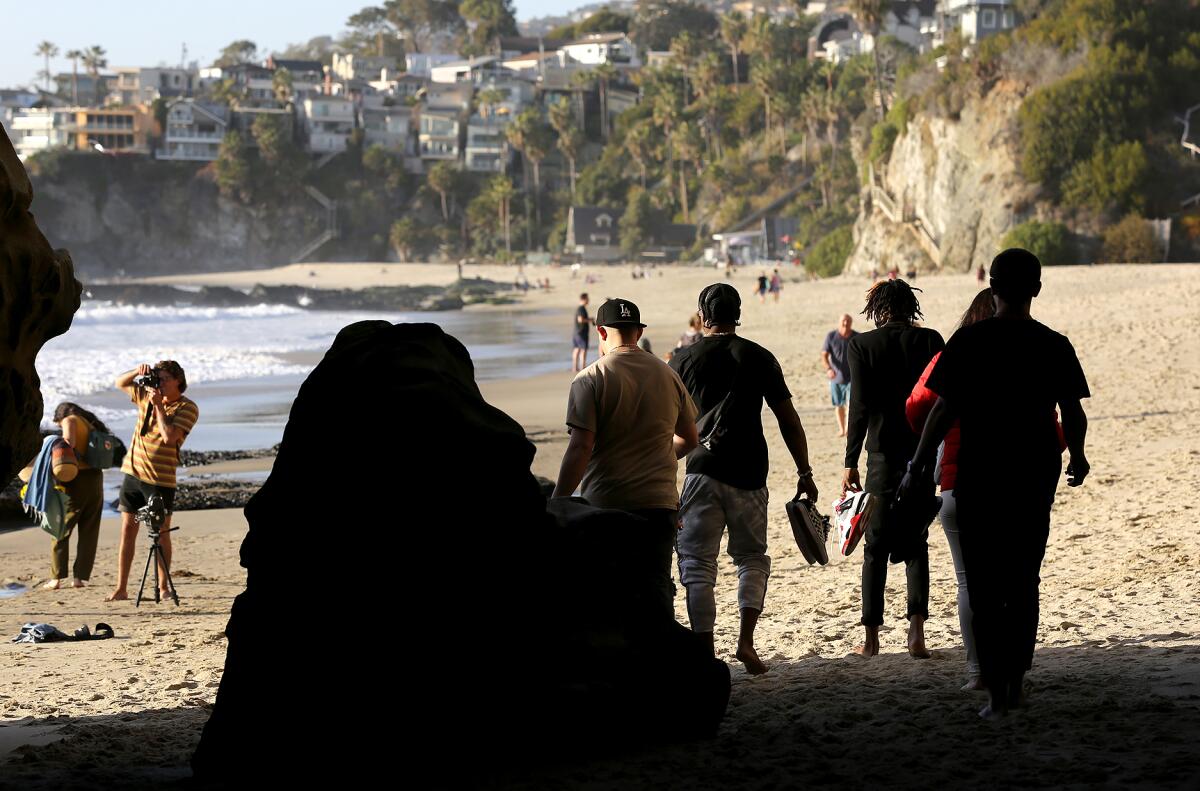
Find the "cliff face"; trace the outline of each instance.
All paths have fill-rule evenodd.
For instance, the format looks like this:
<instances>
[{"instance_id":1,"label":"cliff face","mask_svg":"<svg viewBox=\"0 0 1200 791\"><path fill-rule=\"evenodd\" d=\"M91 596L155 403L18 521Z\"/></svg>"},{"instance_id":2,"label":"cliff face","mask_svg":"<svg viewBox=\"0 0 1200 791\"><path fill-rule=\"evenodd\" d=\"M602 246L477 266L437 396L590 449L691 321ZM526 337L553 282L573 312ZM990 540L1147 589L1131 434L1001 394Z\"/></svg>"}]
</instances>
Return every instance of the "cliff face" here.
<instances>
[{"instance_id":1,"label":"cliff face","mask_svg":"<svg viewBox=\"0 0 1200 791\"><path fill-rule=\"evenodd\" d=\"M290 263L298 252L324 229L324 210L302 192L266 206L248 207L220 196L214 182L196 164L157 162L134 157L84 155L66 156L31 168L36 194L31 210L50 234L53 245L70 248L77 270L84 278L264 267Z\"/></svg>"},{"instance_id":2,"label":"cliff face","mask_svg":"<svg viewBox=\"0 0 1200 791\"><path fill-rule=\"evenodd\" d=\"M898 137L886 165L875 168L875 186L864 193L864 206L854 227L855 246L845 270L857 275L898 266L901 271L967 271L990 262L1006 232L1036 211L1037 185L1028 184L1019 171L1017 114L1023 95L1018 87L1001 82L985 98L969 101L957 120L917 113Z\"/></svg>"}]
</instances>

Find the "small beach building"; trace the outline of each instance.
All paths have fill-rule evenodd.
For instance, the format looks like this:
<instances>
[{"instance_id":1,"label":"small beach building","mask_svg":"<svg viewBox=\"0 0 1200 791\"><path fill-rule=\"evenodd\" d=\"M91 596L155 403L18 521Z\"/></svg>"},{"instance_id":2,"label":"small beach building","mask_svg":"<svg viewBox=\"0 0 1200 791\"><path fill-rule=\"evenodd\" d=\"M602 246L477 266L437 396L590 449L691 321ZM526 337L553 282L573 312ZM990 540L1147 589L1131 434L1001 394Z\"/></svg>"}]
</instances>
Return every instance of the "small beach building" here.
<instances>
[{"instance_id":1,"label":"small beach building","mask_svg":"<svg viewBox=\"0 0 1200 791\"><path fill-rule=\"evenodd\" d=\"M603 207L582 207L572 206L569 210L567 225L567 235L564 252L583 262L610 262L622 260L623 256L620 246L619 233L619 224L620 210Z\"/></svg>"}]
</instances>

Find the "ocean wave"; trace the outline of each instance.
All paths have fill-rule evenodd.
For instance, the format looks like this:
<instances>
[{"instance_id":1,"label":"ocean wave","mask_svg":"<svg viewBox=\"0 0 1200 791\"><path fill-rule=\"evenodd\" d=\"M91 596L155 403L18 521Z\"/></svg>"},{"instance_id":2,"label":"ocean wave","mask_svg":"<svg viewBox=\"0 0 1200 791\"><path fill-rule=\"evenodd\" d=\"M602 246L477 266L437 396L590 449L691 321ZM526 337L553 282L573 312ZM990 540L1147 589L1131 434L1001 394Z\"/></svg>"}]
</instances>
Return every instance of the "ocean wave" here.
<instances>
[{"instance_id":1,"label":"ocean wave","mask_svg":"<svg viewBox=\"0 0 1200 791\"><path fill-rule=\"evenodd\" d=\"M302 309L286 305L270 304L236 307L162 306L140 305L120 305L104 302L84 301L74 317L72 326L162 323L183 323L222 320L241 320L296 316L305 313Z\"/></svg>"}]
</instances>

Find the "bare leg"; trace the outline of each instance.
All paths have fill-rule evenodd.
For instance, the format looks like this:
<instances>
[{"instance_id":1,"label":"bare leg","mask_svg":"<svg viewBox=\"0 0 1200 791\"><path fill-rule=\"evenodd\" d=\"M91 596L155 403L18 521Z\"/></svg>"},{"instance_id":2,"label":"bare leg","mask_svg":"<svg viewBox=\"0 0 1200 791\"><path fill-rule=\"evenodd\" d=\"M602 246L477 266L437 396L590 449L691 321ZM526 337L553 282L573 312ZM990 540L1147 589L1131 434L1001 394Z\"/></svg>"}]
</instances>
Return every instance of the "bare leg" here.
<instances>
[{"instance_id":1,"label":"bare leg","mask_svg":"<svg viewBox=\"0 0 1200 791\"><path fill-rule=\"evenodd\" d=\"M122 513L122 524L118 559L117 584L113 591L106 597L106 601L128 600L127 588L130 569L135 548L138 526L135 516L131 513Z\"/></svg>"},{"instance_id":2,"label":"bare leg","mask_svg":"<svg viewBox=\"0 0 1200 791\"><path fill-rule=\"evenodd\" d=\"M754 646L754 633L760 614L759 610L747 607L741 609L741 619L738 646L734 657L743 662L748 673L756 676L767 672L768 668L758 656Z\"/></svg>"},{"instance_id":3,"label":"bare leg","mask_svg":"<svg viewBox=\"0 0 1200 791\"><path fill-rule=\"evenodd\" d=\"M864 644L855 649L855 652L865 657L876 656L879 652L879 626L866 626Z\"/></svg>"},{"instance_id":4,"label":"bare leg","mask_svg":"<svg viewBox=\"0 0 1200 791\"><path fill-rule=\"evenodd\" d=\"M163 558L165 561L165 567L163 562L158 562L159 587L164 600L169 597L169 590L167 580L167 572L170 566L172 554L172 549L170 533L168 532L171 522L171 518L169 515L162 526L159 538L159 542L163 551Z\"/></svg>"},{"instance_id":5,"label":"bare leg","mask_svg":"<svg viewBox=\"0 0 1200 791\"><path fill-rule=\"evenodd\" d=\"M836 406L835 410L838 426L838 437L844 437L847 435L847 411L845 406Z\"/></svg>"},{"instance_id":6,"label":"bare leg","mask_svg":"<svg viewBox=\"0 0 1200 791\"><path fill-rule=\"evenodd\" d=\"M931 654L926 647L924 637L923 627L925 619L914 615L910 620L907 643L909 652L913 658L924 659L930 658Z\"/></svg>"}]
</instances>

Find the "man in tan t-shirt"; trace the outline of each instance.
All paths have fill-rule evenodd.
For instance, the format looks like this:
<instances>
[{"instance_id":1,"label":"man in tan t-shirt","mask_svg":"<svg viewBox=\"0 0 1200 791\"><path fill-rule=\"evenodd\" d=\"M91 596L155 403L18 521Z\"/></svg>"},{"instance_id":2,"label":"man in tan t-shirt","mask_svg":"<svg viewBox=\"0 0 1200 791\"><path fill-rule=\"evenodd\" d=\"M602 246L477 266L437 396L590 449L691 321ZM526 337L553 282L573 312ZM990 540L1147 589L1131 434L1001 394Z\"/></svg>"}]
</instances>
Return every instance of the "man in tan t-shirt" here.
<instances>
[{"instance_id":1,"label":"man in tan t-shirt","mask_svg":"<svg viewBox=\"0 0 1200 791\"><path fill-rule=\"evenodd\" d=\"M625 299L608 299L596 313L601 358L577 374L571 385L566 419L571 438L563 458L554 497L570 497L582 481L582 495L594 506L626 510L651 521L653 557L643 559L652 565L660 592L660 605L673 617L674 588L670 576L672 549L676 532L679 495L676 484L678 461L697 446L696 408L680 377L665 363L637 346L644 329L637 306Z\"/></svg>"}]
</instances>

